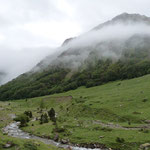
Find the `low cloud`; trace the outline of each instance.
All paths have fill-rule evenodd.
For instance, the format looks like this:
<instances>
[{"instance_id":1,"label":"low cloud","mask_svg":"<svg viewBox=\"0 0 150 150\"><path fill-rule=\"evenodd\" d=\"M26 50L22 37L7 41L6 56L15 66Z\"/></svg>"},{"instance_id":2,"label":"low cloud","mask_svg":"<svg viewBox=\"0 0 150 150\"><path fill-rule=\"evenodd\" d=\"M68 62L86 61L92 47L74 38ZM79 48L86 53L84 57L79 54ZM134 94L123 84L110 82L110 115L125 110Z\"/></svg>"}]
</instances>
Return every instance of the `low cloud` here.
<instances>
[{"instance_id":1,"label":"low cloud","mask_svg":"<svg viewBox=\"0 0 150 150\"><path fill-rule=\"evenodd\" d=\"M55 60L49 59L45 59L45 63L44 61L43 64L52 65L62 65L62 64L66 67L74 68L75 69L81 66L84 62L92 53L93 51L96 55L94 56L97 58L108 58L119 59L121 56L122 52L126 49L138 47L141 47L145 45L144 41L145 42L143 37L150 37L150 25L147 25L140 22L141 23L137 23L125 24L119 23L111 25L109 25L98 30L91 30L91 31L80 36L70 41L65 45L58 49L56 50L58 51L55 55ZM134 35L135 37L133 42L129 45L127 44ZM135 38L139 36L142 38Z\"/></svg>"},{"instance_id":2,"label":"low cloud","mask_svg":"<svg viewBox=\"0 0 150 150\"><path fill-rule=\"evenodd\" d=\"M45 57L51 53L51 49L48 47L29 48L19 49L13 49L10 47L0 47L1 51L0 60L0 72L4 74L1 79L0 83L3 84L7 82L21 74L26 72L30 70L40 61L45 58Z\"/></svg>"}]
</instances>

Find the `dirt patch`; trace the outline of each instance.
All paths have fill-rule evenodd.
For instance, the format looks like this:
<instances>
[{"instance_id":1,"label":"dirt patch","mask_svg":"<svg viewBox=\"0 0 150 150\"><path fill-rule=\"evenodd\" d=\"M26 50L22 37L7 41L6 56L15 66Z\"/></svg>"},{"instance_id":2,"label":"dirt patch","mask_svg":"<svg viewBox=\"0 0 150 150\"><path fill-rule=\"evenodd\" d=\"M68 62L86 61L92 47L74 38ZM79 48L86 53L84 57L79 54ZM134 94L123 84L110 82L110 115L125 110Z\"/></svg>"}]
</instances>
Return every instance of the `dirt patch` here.
<instances>
[{"instance_id":1,"label":"dirt patch","mask_svg":"<svg viewBox=\"0 0 150 150\"><path fill-rule=\"evenodd\" d=\"M68 101L72 100L73 97L71 96L61 96L63 97L58 97L56 98L57 102L63 102L61 101L65 102L63 101Z\"/></svg>"},{"instance_id":2,"label":"dirt patch","mask_svg":"<svg viewBox=\"0 0 150 150\"><path fill-rule=\"evenodd\" d=\"M102 127L106 127L114 129L120 129L129 130L133 130L146 129L150 129L150 125L143 125L135 127L124 127L118 124L108 123L104 123L98 120L99 121L93 121L93 124L98 124L102 126Z\"/></svg>"},{"instance_id":3,"label":"dirt patch","mask_svg":"<svg viewBox=\"0 0 150 150\"><path fill-rule=\"evenodd\" d=\"M71 96L61 96L59 97L48 97L43 99L44 101L51 100L56 100L56 102L64 102L72 100L73 97Z\"/></svg>"}]
</instances>

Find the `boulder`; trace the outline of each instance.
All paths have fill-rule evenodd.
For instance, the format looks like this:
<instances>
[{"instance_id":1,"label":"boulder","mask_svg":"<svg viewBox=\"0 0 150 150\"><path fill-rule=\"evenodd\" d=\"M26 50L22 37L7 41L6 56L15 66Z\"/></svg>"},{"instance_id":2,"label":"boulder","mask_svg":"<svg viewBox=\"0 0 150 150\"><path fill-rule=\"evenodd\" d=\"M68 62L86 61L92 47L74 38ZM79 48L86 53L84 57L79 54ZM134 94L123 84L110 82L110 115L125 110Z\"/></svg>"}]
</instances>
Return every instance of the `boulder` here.
<instances>
[{"instance_id":1,"label":"boulder","mask_svg":"<svg viewBox=\"0 0 150 150\"><path fill-rule=\"evenodd\" d=\"M70 146L66 149L68 150L72 150L72 148Z\"/></svg>"},{"instance_id":2,"label":"boulder","mask_svg":"<svg viewBox=\"0 0 150 150\"><path fill-rule=\"evenodd\" d=\"M8 142L2 147L5 148L10 148L14 146L14 143L10 142Z\"/></svg>"},{"instance_id":3,"label":"boulder","mask_svg":"<svg viewBox=\"0 0 150 150\"><path fill-rule=\"evenodd\" d=\"M150 124L150 120L145 120L145 123Z\"/></svg>"},{"instance_id":4,"label":"boulder","mask_svg":"<svg viewBox=\"0 0 150 150\"><path fill-rule=\"evenodd\" d=\"M61 142L63 144L67 144L68 142L68 140L62 139Z\"/></svg>"},{"instance_id":5,"label":"boulder","mask_svg":"<svg viewBox=\"0 0 150 150\"><path fill-rule=\"evenodd\" d=\"M150 149L150 143L147 143L140 145L140 149L138 150L148 150L149 147Z\"/></svg>"}]
</instances>

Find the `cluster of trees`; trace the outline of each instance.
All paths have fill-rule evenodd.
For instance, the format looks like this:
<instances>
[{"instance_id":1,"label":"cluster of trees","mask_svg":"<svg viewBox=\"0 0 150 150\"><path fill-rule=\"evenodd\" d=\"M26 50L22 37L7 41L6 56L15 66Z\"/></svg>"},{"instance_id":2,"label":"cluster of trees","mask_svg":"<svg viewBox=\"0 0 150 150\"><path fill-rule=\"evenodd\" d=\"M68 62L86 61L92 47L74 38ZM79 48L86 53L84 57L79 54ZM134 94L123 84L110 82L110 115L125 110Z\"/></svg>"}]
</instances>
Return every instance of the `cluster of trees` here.
<instances>
[{"instance_id":1,"label":"cluster of trees","mask_svg":"<svg viewBox=\"0 0 150 150\"><path fill-rule=\"evenodd\" d=\"M54 124L56 124L56 114L55 114L55 110L52 108L48 111L48 116L47 113L42 114L40 118L40 124L47 123L49 122L49 118L50 118L51 121L54 122ZM50 117L48 118L48 117Z\"/></svg>"},{"instance_id":2,"label":"cluster of trees","mask_svg":"<svg viewBox=\"0 0 150 150\"><path fill-rule=\"evenodd\" d=\"M14 120L20 122L20 127L24 127L28 125L28 123L32 117L32 112L30 111L25 111L24 113L17 116Z\"/></svg>"},{"instance_id":3,"label":"cluster of trees","mask_svg":"<svg viewBox=\"0 0 150 150\"><path fill-rule=\"evenodd\" d=\"M10 82L0 87L0 100L4 101L5 100L19 99L28 98L47 95L55 93L58 93L66 91L75 89L81 86L85 86L88 88L94 86L100 85L111 81L129 79L142 76L150 73L150 58L149 60L150 48L148 47L144 49L137 48L132 50L128 49L123 52L121 58L116 60L109 58L104 58L91 60L95 63L91 63L88 59L86 62L89 62L82 65L78 71L77 71L68 79L67 75L71 70L66 68L60 67L47 68L47 69L40 72L28 73L24 74Z\"/></svg>"},{"instance_id":4,"label":"cluster of trees","mask_svg":"<svg viewBox=\"0 0 150 150\"><path fill-rule=\"evenodd\" d=\"M98 64L93 68L92 68L89 70L85 70L81 72L74 75L68 83L67 86L68 87L71 89L75 89L76 87L83 86L90 87L100 85L106 83L110 81L120 80L129 79L142 76L150 73L150 60L145 60L138 62L131 62L133 61L125 62L124 62L120 60L114 63L113 64L110 60L109 64L108 62L103 62L103 65L99 64ZM102 66L104 67L101 67Z\"/></svg>"},{"instance_id":5,"label":"cluster of trees","mask_svg":"<svg viewBox=\"0 0 150 150\"><path fill-rule=\"evenodd\" d=\"M24 127L28 125L28 123L31 119L33 116L31 111L25 111L24 113L17 116L14 120L20 122L20 127ZM40 119L40 124L47 123L49 122L49 118L56 126L56 116L55 111L52 107L48 112L48 113L41 114Z\"/></svg>"}]
</instances>

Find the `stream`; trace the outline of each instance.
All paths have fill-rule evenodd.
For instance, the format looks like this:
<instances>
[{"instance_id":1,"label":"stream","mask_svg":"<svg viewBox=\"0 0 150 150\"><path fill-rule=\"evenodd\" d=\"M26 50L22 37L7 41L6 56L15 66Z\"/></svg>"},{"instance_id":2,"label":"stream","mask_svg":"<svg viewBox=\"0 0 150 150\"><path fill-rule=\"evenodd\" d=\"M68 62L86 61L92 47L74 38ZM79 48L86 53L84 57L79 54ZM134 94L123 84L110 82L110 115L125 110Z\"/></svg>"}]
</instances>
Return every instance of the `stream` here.
<instances>
[{"instance_id":1,"label":"stream","mask_svg":"<svg viewBox=\"0 0 150 150\"><path fill-rule=\"evenodd\" d=\"M33 139L38 140L46 144L48 144L63 148L65 149L70 148L73 150L103 150L99 148L97 148L93 149L89 148L76 147L71 145L63 144L59 143L49 139L43 138L37 136L31 135L30 134L25 132L20 129L19 128L19 124L21 123L17 122L14 122L8 125L4 128L3 127L3 132L8 134L9 136L25 139Z\"/></svg>"}]
</instances>

